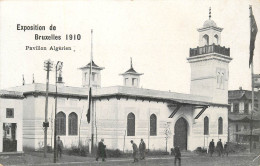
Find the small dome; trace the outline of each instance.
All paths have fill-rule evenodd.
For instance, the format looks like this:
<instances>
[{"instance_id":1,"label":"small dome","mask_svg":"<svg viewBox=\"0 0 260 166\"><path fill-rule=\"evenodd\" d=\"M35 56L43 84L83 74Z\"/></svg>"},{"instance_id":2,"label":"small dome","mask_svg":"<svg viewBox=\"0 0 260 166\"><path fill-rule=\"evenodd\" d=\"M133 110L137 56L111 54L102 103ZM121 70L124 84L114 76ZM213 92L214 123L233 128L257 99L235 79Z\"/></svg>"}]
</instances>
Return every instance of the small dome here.
<instances>
[{"instance_id":1,"label":"small dome","mask_svg":"<svg viewBox=\"0 0 260 166\"><path fill-rule=\"evenodd\" d=\"M217 27L216 23L212 20L208 19L210 20L206 20L203 25L204 28L213 26Z\"/></svg>"}]
</instances>

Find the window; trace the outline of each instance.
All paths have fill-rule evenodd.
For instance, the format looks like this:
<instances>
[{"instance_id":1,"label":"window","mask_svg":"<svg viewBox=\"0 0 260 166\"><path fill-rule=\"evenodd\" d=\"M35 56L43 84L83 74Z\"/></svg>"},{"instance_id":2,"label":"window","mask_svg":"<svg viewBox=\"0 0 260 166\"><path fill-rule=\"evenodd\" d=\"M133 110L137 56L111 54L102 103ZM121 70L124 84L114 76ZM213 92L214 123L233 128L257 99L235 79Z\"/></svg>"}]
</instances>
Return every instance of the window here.
<instances>
[{"instance_id":1,"label":"window","mask_svg":"<svg viewBox=\"0 0 260 166\"><path fill-rule=\"evenodd\" d=\"M88 80L89 77L87 71L85 74L85 81L89 81Z\"/></svg>"},{"instance_id":2,"label":"window","mask_svg":"<svg viewBox=\"0 0 260 166\"><path fill-rule=\"evenodd\" d=\"M68 119L69 117L69 135L77 135L78 133L78 117L76 113L72 112L71 114L70 112Z\"/></svg>"},{"instance_id":3,"label":"window","mask_svg":"<svg viewBox=\"0 0 260 166\"><path fill-rule=\"evenodd\" d=\"M95 81L93 82L97 81L97 73L92 72L92 81Z\"/></svg>"},{"instance_id":4,"label":"window","mask_svg":"<svg viewBox=\"0 0 260 166\"><path fill-rule=\"evenodd\" d=\"M66 117L65 113L61 112L59 112L56 116L56 125L57 135L66 135Z\"/></svg>"},{"instance_id":5,"label":"window","mask_svg":"<svg viewBox=\"0 0 260 166\"><path fill-rule=\"evenodd\" d=\"M125 85L128 85L128 78L125 78Z\"/></svg>"},{"instance_id":6,"label":"window","mask_svg":"<svg viewBox=\"0 0 260 166\"><path fill-rule=\"evenodd\" d=\"M137 86L137 79L136 78L132 78L132 86Z\"/></svg>"},{"instance_id":7,"label":"window","mask_svg":"<svg viewBox=\"0 0 260 166\"><path fill-rule=\"evenodd\" d=\"M218 133L219 135L223 134L223 119L220 117L218 120Z\"/></svg>"},{"instance_id":8,"label":"window","mask_svg":"<svg viewBox=\"0 0 260 166\"><path fill-rule=\"evenodd\" d=\"M207 116L204 118L204 135L209 135L209 120Z\"/></svg>"},{"instance_id":9,"label":"window","mask_svg":"<svg viewBox=\"0 0 260 166\"><path fill-rule=\"evenodd\" d=\"M239 104L238 103L234 103L234 111L232 112L236 113L239 113Z\"/></svg>"},{"instance_id":10,"label":"window","mask_svg":"<svg viewBox=\"0 0 260 166\"><path fill-rule=\"evenodd\" d=\"M127 117L127 136L135 136L135 115L133 113L129 113Z\"/></svg>"},{"instance_id":11,"label":"window","mask_svg":"<svg viewBox=\"0 0 260 166\"><path fill-rule=\"evenodd\" d=\"M247 114L248 114L249 108L249 107L248 103L245 103L244 108L244 113Z\"/></svg>"},{"instance_id":12,"label":"window","mask_svg":"<svg viewBox=\"0 0 260 166\"><path fill-rule=\"evenodd\" d=\"M203 37L203 44L205 45L209 45L209 36L205 34Z\"/></svg>"},{"instance_id":13,"label":"window","mask_svg":"<svg viewBox=\"0 0 260 166\"><path fill-rule=\"evenodd\" d=\"M14 108L6 108L6 118L14 118Z\"/></svg>"},{"instance_id":14,"label":"window","mask_svg":"<svg viewBox=\"0 0 260 166\"><path fill-rule=\"evenodd\" d=\"M219 43L218 42L219 38L217 34L215 35L214 36L214 43L218 45Z\"/></svg>"},{"instance_id":15,"label":"window","mask_svg":"<svg viewBox=\"0 0 260 166\"><path fill-rule=\"evenodd\" d=\"M225 84L224 86L225 82L225 72L226 74L225 69L219 68L218 67L216 72L217 84L217 88L220 89L225 89Z\"/></svg>"},{"instance_id":16,"label":"window","mask_svg":"<svg viewBox=\"0 0 260 166\"><path fill-rule=\"evenodd\" d=\"M239 130L238 124L236 124L236 130L234 131L238 132ZM239 138L237 133L236 136L236 142L238 142Z\"/></svg>"},{"instance_id":17,"label":"window","mask_svg":"<svg viewBox=\"0 0 260 166\"><path fill-rule=\"evenodd\" d=\"M152 114L150 117L150 136L156 136L157 134L157 118L155 114Z\"/></svg>"}]
</instances>

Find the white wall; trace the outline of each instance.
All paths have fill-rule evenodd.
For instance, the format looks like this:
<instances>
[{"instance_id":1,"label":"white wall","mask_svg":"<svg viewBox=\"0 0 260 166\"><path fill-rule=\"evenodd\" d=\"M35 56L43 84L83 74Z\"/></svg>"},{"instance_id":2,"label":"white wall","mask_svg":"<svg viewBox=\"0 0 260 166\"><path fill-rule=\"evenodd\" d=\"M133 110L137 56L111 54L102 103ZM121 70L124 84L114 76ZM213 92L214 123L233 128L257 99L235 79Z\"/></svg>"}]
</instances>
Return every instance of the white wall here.
<instances>
[{"instance_id":1,"label":"white wall","mask_svg":"<svg viewBox=\"0 0 260 166\"><path fill-rule=\"evenodd\" d=\"M22 131L23 127L22 125L23 121L22 116L23 118L23 110L22 103L22 99L14 99L0 98L0 152L4 151L3 150L3 123L16 123L17 125L16 133L17 145L17 151L21 152L22 150L23 152L23 142ZM14 108L14 118L6 118L6 108Z\"/></svg>"},{"instance_id":2,"label":"white wall","mask_svg":"<svg viewBox=\"0 0 260 166\"><path fill-rule=\"evenodd\" d=\"M45 96L39 96L35 97L31 96L24 99L24 121L25 119L24 128L24 142L25 142L24 146L30 147L36 150L43 147L44 143L44 129L42 126L45 119ZM78 127L80 124L80 120L81 118L80 138L83 145L87 145L90 138L89 124L87 124L87 120L86 116L88 107L88 101L84 99L79 100L75 98L58 98L57 113L61 111L66 114L66 135L60 135L61 139L65 147L70 147L74 145L78 145L79 135L73 135L69 135L68 122L69 124L68 117L71 112L75 112L78 117ZM53 138L54 130L54 124L55 104L55 100L53 96L49 96L48 103L48 118L49 124L47 140L47 145L54 147L54 136ZM79 134L79 128L77 133ZM81 117L82 115L82 120Z\"/></svg>"},{"instance_id":3,"label":"white wall","mask_svg":"<svg viewBox=\"0 0 260 166\"><path fill-rule=\"evenodd\" d=\"M96 101L96 117L99 117L96 122L97 126L97 141L104 137L108 149L118 149L127 151L132 149L130 142L130 140L134 140L135 143L139 144L141 138L143 138L147 146L151 150L165 150L165 137L164 133L165 125L168 121L171 133L168 142L168 150L173 147L174 130L174 126L177 120L182 117L188 121L188 135L187 150L194 150L198 147L207 147L211 139L215 139L215 143L221 138L223 143L227 141L227 128L228 122L227 115L229 110L225 107L219 107L211 106L204 112L198 120L194 120L195 116L199 113L200 109L194 111L191 106L185 106L176 113L173 118L168 118L174 108L169 108L167 103L153 101L129 99L124 98L118 99L114 98L109 100L105 99ZM135 114L135 136L127 136L127 115L131 112ZM155 114L157 117L157 136L149 136L149 123L151 114ZM203 124L205 115L209 117L209 135L204 137L204 131ZM223 134L218 136L218 118L223 117Z\"/></svg>"}]
</instances>

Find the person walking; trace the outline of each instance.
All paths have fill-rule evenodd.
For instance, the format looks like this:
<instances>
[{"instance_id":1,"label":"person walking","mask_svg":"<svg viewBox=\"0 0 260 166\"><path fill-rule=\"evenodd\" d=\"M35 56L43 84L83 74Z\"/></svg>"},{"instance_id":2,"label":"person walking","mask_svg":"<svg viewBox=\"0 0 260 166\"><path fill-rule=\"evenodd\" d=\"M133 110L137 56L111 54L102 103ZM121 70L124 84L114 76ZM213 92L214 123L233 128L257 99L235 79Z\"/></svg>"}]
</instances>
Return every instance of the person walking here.
<instances>
[{"instance_id":1,"label":"person walking","mask_svg":"<svg viewBox=\"0 0 260 166\"><path fill-rule=\"evenodd\" d=\"M142 138L139 145L140 161L141 160L145 159L145 155L146 145L144 141L143 140Z\"/></svg>"},{"instance_id":2,"label":"person walking","mask_svg":"<svg viewBox=\"0 0 260 166\"><path fill-rule=\"evenodd\" d=\"M173 150L173 154L175 157L174 162L174 166L176 166L177 161L178 159L179 165L180 166L181 166L181 153L179 147L180 146L176 146L176 148L175 146Z\"/></svg>"},{"instance_id":3,"label":"person walking","mask_svg":"<svg viewBox=\"0 0 260 166\"><path fill-rule=\"evenodd\" d=\"M56 153L58 159L58 157L60 153L60 159L62 157L63 145L63 143L61 139L60 140L60 136L58 136L57 145L57 155Z\"/></svg>"},{"instance_id":4,"label":"person walking","mask_svg":"<svg viewBox=\"0 0 260 166\"><path fill-rule=\"evenodd\" d=\"M132 141L134 140L129 141L131 142L133 149L133 159L134 159L133 163L136 162L138 162L138 160L136 156L138 152L138 150L137 145Z\"/></svg>"},{"instance_id":5,"label":"person walking","mask_svg":"<svg viewBox=\"0 0 260 166\"><path fill-rule=\"evenodd\" d=\"M218 156L222 156L223 150L223 145L221 141L221 139L219 139L219 142L218 140L216 148L218 152Z\"/></svg>"},{"instance_id":6,"label":"person walking","mask_svg":"<svg viewBox=\"0 0 260 166\"><path fill-rule=\"evenodd\" d=\"M214 152L215 144L214 145L214 140L213 138L209 145L209 151L211 158Z\"/></svg>"},{"instance_id":7,"label":"person walking","mask_svg":"<svg viewBox=\"0 0 260 166\"><path fill-rule=\"evenodd\" d=\"M104 145L104 139L102 138L100 142L98 144L97 153L96 160L97 162L99 158L102 158L102 161L105 161L106 155L106 145Z\"/></svg>"}]
</instances>

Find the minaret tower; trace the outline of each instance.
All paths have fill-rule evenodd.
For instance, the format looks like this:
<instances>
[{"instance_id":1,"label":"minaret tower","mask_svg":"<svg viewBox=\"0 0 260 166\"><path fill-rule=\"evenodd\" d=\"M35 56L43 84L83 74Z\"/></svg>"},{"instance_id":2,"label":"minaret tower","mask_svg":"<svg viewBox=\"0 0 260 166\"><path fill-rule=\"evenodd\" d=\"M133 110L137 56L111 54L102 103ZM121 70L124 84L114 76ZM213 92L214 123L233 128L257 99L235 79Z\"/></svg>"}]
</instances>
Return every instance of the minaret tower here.
<instances>
[{"instance_id":1,"label":"minaret tower","mask_svg":"<svg viewBox=\"0 0 260 166\"><path fill-rule=\"evenodd\" d=\"M92 87L99 88L101 87L101 70L105 69L102 67L100 67L93 62L95 61L92 61L92 76L91 81ZM78 69L82 70L82 86L85 87L89 87L89 81L90 67L90 63L87 64L87 65L80 68Z\"/></svg>"},{"instance_id":2,"label":"minaret tower","mask_svg":"<svg viewBox=\"0 0 260 166\"><path fill-rule=\"evenodd\" d=\"M139 88L140 86L140 76L144 74L143 73L139 73L135 71L133 67L132 58L130 58L130 69L125 72L119 75L122 75L124 80L123 79L124 85L125 86L131 87L135 87Z\"/></svg>"},{"instance_id":3,"label":"minaret tower","mask_svg":"<svg viewBox=\"0 0 260 166\"><path fill-rule=\"evenodd\" d=\"M211 7L209 10L209 19L204 22L203 27L198 29L199 35L199 46L196 48L191 48L189 57L187 59L190 64L191 68L191 79L190 90L192 94L211 97L212 98L212 102L224 104L228 104L228 91L229 69L229 63L232 59L230 56L230 49L220 46L221 42L221 32L224 28L217 27L216 23L211 19Z\"/></svg>"}]
</instances>

